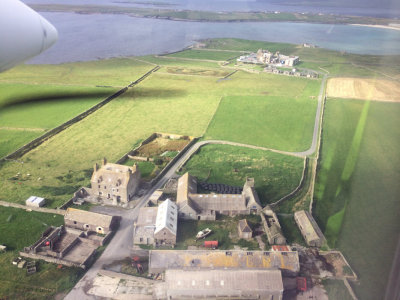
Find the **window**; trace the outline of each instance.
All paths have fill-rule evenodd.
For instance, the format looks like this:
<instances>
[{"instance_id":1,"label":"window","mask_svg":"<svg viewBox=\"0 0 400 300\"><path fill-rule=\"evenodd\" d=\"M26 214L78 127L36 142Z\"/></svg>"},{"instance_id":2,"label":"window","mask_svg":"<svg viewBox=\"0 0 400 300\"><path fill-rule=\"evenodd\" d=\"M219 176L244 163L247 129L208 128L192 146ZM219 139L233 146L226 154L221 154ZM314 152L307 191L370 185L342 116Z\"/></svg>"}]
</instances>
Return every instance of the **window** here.
<instances>
[{"instance_id":1,"label":"window","mask_svg":"<svg viewBox=\"0 0 400 300\"><path fill-rule=\"evenodd\" d=\"M252 256L253 254L253 252L247 252L248 257L249 256Z\"/></svg>"},{"instance_id":2,"label":"window","mask_svg":"<svg viewBox=\"0 0 400 300\"><path fill-rule=\"evenodd\" d=\"M230 251L226 251L225 255L226 253L226 256L232 256L232 252Z\"/></svg>"},{"instance_id":3,"label":"window","mask_svg":"<svg viewBox=\"0 0 400 300\"><path fill-rule=\"evenodd\" d=\"M221 286L224 286L224 280L221 280L220 282Z\"/></svg>"},{"instance_id":4,"label":"window","mask_svg":"<svg viewBox=\"0 0 400 300\"><path fill-rule=\"evenodd\" d=\"M206 280L206 286L209 286L210 284L209 280Z\"/></svg>"},{"instance_id":5,"label":"window","mask_svg":"<svg viewBox=\"0 0 400 300\"><path fill-rule=\"evenodd\" d=\"M73 224L77 224L77 222L75 221L73 221Z\"/></svg>"},{"instance_id":6,"label":"window","mask_svg":"<svg viewBox=\"0 0 400 300\"><path fill-rule=\"evenodd\" d=\"M100 184L99 186L98 184L98 188L101 188Z\"/></svg>"},{"instance_id":7,"label":"window","mask_svg":"<svg viewBox=\"0 0 400 300\"><path fill-rule=\"evenodd\" d=\"M192 280L192 286L195 286L195 280Z\"/></svg>"}]
</instances>

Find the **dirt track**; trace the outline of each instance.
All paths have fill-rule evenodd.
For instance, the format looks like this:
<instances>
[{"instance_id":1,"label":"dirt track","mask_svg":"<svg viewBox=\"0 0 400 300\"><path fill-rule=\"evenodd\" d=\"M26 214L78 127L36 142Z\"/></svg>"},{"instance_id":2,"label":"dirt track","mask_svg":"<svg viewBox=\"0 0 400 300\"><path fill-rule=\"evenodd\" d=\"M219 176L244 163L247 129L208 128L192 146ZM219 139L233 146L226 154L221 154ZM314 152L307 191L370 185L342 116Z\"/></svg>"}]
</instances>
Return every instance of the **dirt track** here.
<instances>
[{"instance_id":1,"label":"dirt track","mask_svg":"<svg viewBox=\"0 0 400 300\"><path fill-rule=\"evenodd\" d=\"M397 81L383 80L368 79L354 78L332 78L328 80L327 91L327 97L332 97L358 99L381 101L400 102L400 85Z\"/></svg>"}]
</instances>

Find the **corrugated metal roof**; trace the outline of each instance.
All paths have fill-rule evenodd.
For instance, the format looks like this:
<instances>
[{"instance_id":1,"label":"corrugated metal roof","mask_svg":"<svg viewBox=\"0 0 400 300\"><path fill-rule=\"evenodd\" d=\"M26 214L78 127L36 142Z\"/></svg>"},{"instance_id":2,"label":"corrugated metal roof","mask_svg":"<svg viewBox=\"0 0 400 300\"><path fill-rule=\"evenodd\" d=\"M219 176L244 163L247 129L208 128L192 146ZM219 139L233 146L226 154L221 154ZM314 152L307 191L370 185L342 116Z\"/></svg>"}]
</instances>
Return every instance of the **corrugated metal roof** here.
<instances>
[{"instance_id":1,"label":"corrugated metal roof","mask_svg":"<svg viewBox=\"0 0 400 300\"><path fill-rule=\"evenodd\" d=\"M297 272L300 270L299 260L297 251L282 252L262 251L214 250L215 251L199 250L188 250L184 251L164 250L150 250L149 266L150 272L169 269L171 268L198 269L281 269Z\"/></svg>"},{"instance_id":2,"label":"corrugated metal roof","mask_svg":"<svg viewBox=\"0 0 400 300\"><path fill-rule=\"evenodd\" d=\"M201 270L203 271L173 270L166 270L165 276L168 292L175 294L181 294L182 296L197 295L200 291L202 296L215 296L216 294L223 295L227 292L230 294L235 291L242 292L272 292L283 293L283 286L281 270L235 270L234 272L231 270Z\"/></svg>"},{"instance_id":3,"label":"corrugated metal roof","mask_svg":"<svg viewBox=\"0 0 400 300\"><path fill-rule=\"evenodd\" d=\"M169 199L168 199L158 206L156 221L156 228L154 233L156 234L157 233L161 230L165 228L169 229L172 233L176 235L177 234L177 230L178 210L176 204L174 203Z\"/></svg>"},{"instance_id":4,"label":"corrugated metal roof","mask_svg":"<svg viewBox=\"0 0 400 300\"><path fill-rule=\"evenodd\" d=\"M227 211L235 210L236 211L244 211L247 209L245 199L242 194L189 194L190 199L202 210Z\"/></svg>"}]
</instances>

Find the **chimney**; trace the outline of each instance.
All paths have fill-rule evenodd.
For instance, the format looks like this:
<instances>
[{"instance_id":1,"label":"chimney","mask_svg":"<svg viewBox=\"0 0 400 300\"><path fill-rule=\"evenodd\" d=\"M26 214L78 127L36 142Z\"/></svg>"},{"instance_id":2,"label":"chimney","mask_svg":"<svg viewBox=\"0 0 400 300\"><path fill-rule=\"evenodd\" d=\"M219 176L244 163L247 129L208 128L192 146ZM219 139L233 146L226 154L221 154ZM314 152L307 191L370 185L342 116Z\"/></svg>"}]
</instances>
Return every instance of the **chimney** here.
<instances>
[{"instance_id":1,"label":"chimney","mask_svg":"<svg viewBox=\"0 0 400 300\"><path fill-rule=\"evenodd\" d=\"M106 165L107 163L107 161L105 157L102 159L102 166Z\"/></svg>"},{"instance_id":2,"label":"chimney","mask_svg":"<svg viewBox=\"0 0 400 300\"><path fill-rule=\"evenodd\" d=\"M96 162L94 165L94 172L97 172L98 170L98 165Z\"/></svg>"}]
</instances>

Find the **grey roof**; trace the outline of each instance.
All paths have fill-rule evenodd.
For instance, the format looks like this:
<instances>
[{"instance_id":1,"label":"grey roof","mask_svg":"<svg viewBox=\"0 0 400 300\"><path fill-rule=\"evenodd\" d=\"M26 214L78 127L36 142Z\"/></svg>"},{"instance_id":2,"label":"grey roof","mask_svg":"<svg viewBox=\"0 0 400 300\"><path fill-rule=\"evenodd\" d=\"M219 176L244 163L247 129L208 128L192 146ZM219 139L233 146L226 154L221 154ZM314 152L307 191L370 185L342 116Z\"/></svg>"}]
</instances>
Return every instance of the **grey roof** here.
<instances>
[{"instance_id":1,"label":"grey roof","mask_svg":"<svg viewBox=\"0 0 400 300\"><path fill-rule=\"evenodd\" d=\"M112 223L112 221L114 217L113 216L97 213L81 210L72 208L68 208L64 217L65 220L69 220L74 221L81 223L87 224L104 227L110 227Z\"/></svg>"},{"instance_id":2,"label":"grey roof","mask_svg":"<svg viewBox=\"0 0 400 300\"><path fill-rule=\"evenodd\" d=\"M243 220L239 220L239 227L241 232L252 232L252 231L249 225L248 224L246 219L241 219Z\"/></svg>"},{"instance_id":3,"label":"grey roof","mask_svg":"<svg viewBox=\"0 0 400 300\"><path fill-rule=\"evenodd\" d=\"M235 210L238 211L244 211L247 209L246 205L245 200L242 194L189 194L190 198L195 205L202 210L227 211Z\"/></svg>"},{"instance_id":4,"label":"grey roof","mask_svg":"<svg viewBox=\"0 0 400 300\"><path fill-rule=\"evenodd\" d=\"M204 270L200 271L174 270L167 270L165 276L166 285L168 294L183 296L199 296L203 297L210 296L242 296L242 293L253 295L262 292L283 293L283 284L280 270L235 270L233 273L232 270Z\"/></svg>"},{"instance_id":5,"label":"grey roof","mask_svg":"<svg viewBox=\"0 0 400 300\"><path fill-rule=\"evenodd\" d=\"M295 212L294 217L299 226L300 229L305 237L307 243L317 240L324 237L318 234L317 230L313 225L310 214L303 210Z\"/></svg>"},{"instance_id":6,"label":"grey roof","mask_svg":"<svg viewBox=\"0 0 400 300\"><path fill-rule=\"evenodd\" d=\"M169 199L168 199L158 206L156 221L155 225L156 225L155 231L154 233L156 234L163 229L166 228L172 233L175 235L177 234L177 230L178 212L177 205L174 203Z\"/></svg>"}]
</instances>

